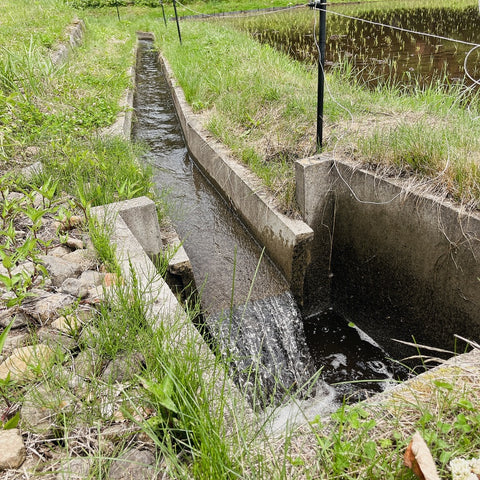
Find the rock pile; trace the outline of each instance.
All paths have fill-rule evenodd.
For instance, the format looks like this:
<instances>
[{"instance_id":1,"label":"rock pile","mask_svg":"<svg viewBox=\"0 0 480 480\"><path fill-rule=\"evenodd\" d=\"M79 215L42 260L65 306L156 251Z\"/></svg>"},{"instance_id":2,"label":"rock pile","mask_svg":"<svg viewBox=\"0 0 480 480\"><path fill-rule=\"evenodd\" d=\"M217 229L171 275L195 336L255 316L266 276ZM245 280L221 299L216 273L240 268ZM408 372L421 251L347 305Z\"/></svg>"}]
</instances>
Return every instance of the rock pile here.
<instances>
[{"instance_id":1,"label":"rock pile","mask_svg":"<svg viewBox=\"0 0 480 480\"><path fill-rule=\"evenodd\" d=\"M24 272L34 280L25 296L18 302L12 289L0 281L0 333L11 324L4 346L0 353L0 477L5 478L43 478L59 480L87 478L101 468L106 472L105 477L113 480L162 478L161 470L150 441L134 423L127 421L122 412L123 392L134 385L135 375L141 371L144 361L140 354L105 359L96 350L95 323L101 303L112 281L105 282L106 273L100 264L92 244L82 227L81 218L69 216L67 226L59 221L52 212L42 216L41 226L34 232L47 247L9 269L0 263L0 275L9 276ZM15 230L14 240L20 247L32 234L32 222L17 208L18 215L8 220ZM93 410L98 409L111 420L101 424L91 425L85 415L85 406ZM1 427L19 413L19 428L5 430ZM15 192L4 196L3 203L15 200L19 206L22 202L22 195ZM113 458L108 468L98 466L101 456ZM67 432L61 419L66 416L71 418ZM6 252L5 238L1 244Z\"/></svg>"}]
</instances>

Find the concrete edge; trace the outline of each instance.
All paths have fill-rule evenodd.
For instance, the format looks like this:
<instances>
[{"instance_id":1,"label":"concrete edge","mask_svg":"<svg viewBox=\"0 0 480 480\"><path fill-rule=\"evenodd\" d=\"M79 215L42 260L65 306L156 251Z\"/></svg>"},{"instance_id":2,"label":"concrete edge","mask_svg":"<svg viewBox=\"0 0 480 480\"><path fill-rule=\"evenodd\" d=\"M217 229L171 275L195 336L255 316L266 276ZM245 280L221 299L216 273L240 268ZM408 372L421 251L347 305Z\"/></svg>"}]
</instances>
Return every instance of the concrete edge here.
<instances>
[{"instance_id":1,"label":"concrete edge","mask_svg":"<svg viewBox=\"0 0 480 480\"><path fill-rule=\"evenodd\" d=\"M306 268L310 260L310 250L314 231L303 221L289 218L278 210L273 199L265 191L260 181L244 166L234 159L230 151L211 137L202 126L185 99L183 90L177 85L172 71L166 59L160 54L161 64L170 87L187 146L192 155L202 169L218 188L229 203L233 206L259 243L265 246L268 255L280 269L288 282L293 293L301 304L303 296L303 286Z\"/></svg>"},{"instance_id":2,"label":"concrete edge","mask_svg":"<svg viewBox=\"0 0 480 480\"><path fill-rule=\"evenodd\" d=\"M329 233L335 231L335 250L342 253L342 259L352 251L364 259L368 255L376 255L369 264L352 264L352 270L335 271L348 283L352 279L351 288L355 288L355 271L367 276L366 282L382 282L375 294L386 294L397 306L402 305L412 311L415 302L426 305L416 312L429 328L437 329L438 333L450 338L454 325L457 333L465 336L470 333L478 336L480 329L479 307L480 293L477 280L480 276L480 214L435 194L430 183L420 184L411 179L385 177L351 162L334 159L329 153L296 162L297 194L305 220L314 228L316 243L312 264L321 265L328 264L332 243ZM391 277L391 271L396 271L397 287L388 289L384 279ZM401 287L405 291L404 298L394 297ZM436 323L442 319L446 324L440 330ZM327 284L328 271L325 267L323 283ZM370 276L375 271L375 280Z\"/></svg>"},{"instance_id":3,"label":"concrete edge","mask_svg":"<svg viewBox=\"0 0 480 480\"><path fill-rule=\"evenodd\" d=\"M84 21L80 19L75 18L72 22L66 29L66 33L68 37L67 43L62 43L55 49L53 51L50 56L51 60L54 65L59 66L63 65L67 60L71 50L72 50L81 44L83 41L84 34L86 29Z\"/></svg>"},{"instance_id":4,"label":"concrete edge","mask_svg":"<svg viewBox=\"0 0 480 480\"><path fill-rule=\"evenodd\" d=\"M238 419L238 411L245 412L245 420L251 422L254 417L254 413L240 392L230 379L225 383L215 370L215 357L201 335L186 314L184 309L163 278L159 275L155 266L143 248L138 237L155 235L160 229L157 218L151 216L151 211L155 206L154 202L146 197L139 198L92 208L90 213L101 223L107 223L111 233L111 241L116 247L115 254L126 283L131 285L134 273L146 304L150 306L150 316L153 322L152 327L155 331L165 328L171 332L171 340L177 349L189 348L193 347L198 354L196 358L200 363L206 377L214 382L214 388L222 393L223 398L227 398L229 403L224 413L229 420ZM237 409L241 404L241 410Z\"/></svg>"},{"instance_id":5,"label":"concrete edge","mask_svg":"<svg viewBox=\"0 0 480 480\"><path fill-rule=\"evenodd\" d=\"M127 140L131 139L131 136L134 108L134 90L136 70L134 64L127 69L127 75L130 80L130 86L125 91L119 103L121 110L117 115L115 122L109 126L101 130L100 135L105 137L114 136L119 136ZM133 58L136 62L138 48L136 44L133 50Z\"/></svg>"},{"instance_id":6,"label":"concrete edge","mask_svg":"<svg viewBox=\"0 0 480 480\"><path fill-rule=\"evenodd\" d=\"M366 177L372 178L374 184L378 187L383 184L391 186L392 191L395 190L395 197L403 200L408 196L414 197L417 202L428 202L435 206L435 209L442 208L447 208L456 214L459 218L466 217L474 218L480 221L480 214L473 211L468 211L460 205L432 193L422 186L417 182L409 182L399 178L382 176L373 171L366 169L361 165L335 158L330 153L325 153L295 161L297 184L297 188L296 192L301 210L303 216L306 206L305 201L306 185L304 181L304 171L310 169L314 170L316 175L341 168L346 172L350 172L350 176L355 173L359 173ZM326 186L332 183L326 178L324 178ZM349 178L341 178L341 182L346 182ZM359 199L369 202L370 198L366 199ZM374 196L376 192L371 195Z\"/></svg>"},{"instance_id":7,"label":"concrete edge","mask_svg":"<svg viewBox=\"0 0 480 480\"><path fill-rule=\"evenodd\" d=\"M170 286L176 290L187 302L196 291L196 286L191 262L175 229L169 218L164 218L161 227L161 237L163 246L168 252L167 280Z\"/></svg>"}]
</instances>

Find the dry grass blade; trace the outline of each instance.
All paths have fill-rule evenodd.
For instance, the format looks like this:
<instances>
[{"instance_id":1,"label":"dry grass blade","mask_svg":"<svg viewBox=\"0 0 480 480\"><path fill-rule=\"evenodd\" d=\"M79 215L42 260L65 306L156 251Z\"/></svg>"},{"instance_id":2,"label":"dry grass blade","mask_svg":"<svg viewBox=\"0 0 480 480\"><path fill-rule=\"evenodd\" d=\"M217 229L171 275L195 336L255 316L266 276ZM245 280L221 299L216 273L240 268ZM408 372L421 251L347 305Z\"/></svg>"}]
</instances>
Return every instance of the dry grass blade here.
<instances>
[{"instance_id":1,"label":"dry grass blade","mask_svg":"<svg viewBox=\"0 0 480 480\"><path fill-rule=\"evenodd\" d=\"M480 350L480 345L474 341L472 340L467 339L459 335L455 334L454 336L459 339L465 342L470 345L474 348L478 350Z\"/></svg>"},{"instance_id":2,"label":"dry grass blade","mask_svg":"<svg viewBox=\"0 0 480 480\"><path fill-rule=\"evenodd\" d=\"M427 358L422 355L415 355L413 356L407 357L402 359L402 362L409 360L421 359L424 363L442 363L446 360L438 357L429 357Z\"/></svg>"},{"instance_id":3,"label":"dry grass blade","mask_svg":"<svg viewBox=\"0 0 480 480\"><path fill-rule=\"evenodd\" d=\"M451 351L439 348L424 345L416 343L403 341L401 340L396 339L392 339L393 341L409 346L411 346L417 349L420 348L432 351L451 354L452 356L456 354L456 353Z\"/></svg>"}]
</instances>

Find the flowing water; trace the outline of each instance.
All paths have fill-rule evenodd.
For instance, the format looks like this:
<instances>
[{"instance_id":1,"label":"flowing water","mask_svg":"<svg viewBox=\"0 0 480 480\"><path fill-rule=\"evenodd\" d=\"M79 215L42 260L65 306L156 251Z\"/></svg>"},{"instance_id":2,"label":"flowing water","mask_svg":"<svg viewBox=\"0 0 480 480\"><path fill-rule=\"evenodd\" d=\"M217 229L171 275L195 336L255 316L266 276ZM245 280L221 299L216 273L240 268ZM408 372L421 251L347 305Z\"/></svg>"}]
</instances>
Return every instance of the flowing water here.
<instances>
[{"instance_id":1,"label":"flowing water","mask_svg":"<svg viewBox=\"0 0 480 480\"><path fill-rule=\"evenodd\" d=\"M229 364L233 375L253 400L264 405L270 402L279 403L287 392L297 391L306 385L321 398L335 398L359 390L339 386L335 395L321 377L312 388L308 381L319 368L329 383L391 378L395 373L395 366L386 359L386 353L369 338L348 327L346 321L327 312L305 320L305 326L310 332L307 346L304 329L304 321L283 277L262 251L236 215L198 168L187 152L169 90L151 42L143 40L139 44L139 58L137 63L134 138L149 147L142 160L153 166L156 186L162 190L168 189L169 202L173 204L169 215L192 263L196 285L200 292L205 322L222 355ZM376 382L370 385L371 389L382 389L384 385ZM334 333L327 336L326 328Z\"/></svg>"},{"instance_id":2,"label":"flowing water","mask_svg":"<svg viewBox=\"0 0 480 480\"><path fill-rule=\"evenodd\" d=\"M186 149L169 90L158 60L158 56L149 41L140 41L137 69L136 121L133 132L135 140L147 143L149 150L143 160L154 167L156 186L161 189L168 189L168 199L173 205L169 215L192 263L196 286L201 292L201 301L206 325L232 369L251 395L268 398L273 395L278 401L286 390L304 385L315 371L306 345L299 311L283 277L262 251L237 216L193 162Z\"/></svg>"},{"instance_id":3,"label":"flowing water","mask_svg":"<svg viewBox=\"0 0 480 480\"><path fill-rule=\"evenodd\" d=\"M471 43L480 43L480 14L477 2L462 2L462 6L438 6L439 2L424 6L424 2L398 0L394 2L377 2L348 5L327 5L326 64L328 68L348 61L359 79L373 87L381 82L391 82L407 86L425 85L436 79L446 79L450 82L461 81L465 78L465 65L470 76L480 80L480 49L464 44L390 28L387 25ZM270 44L301 61L314 64L318 61L318 49L314 39L318 37L318 13L305 7L275 14L227 20L238 28L249 32L259 41ZM465 83L472 84L468 78Z\"/></svg>"}]
</instances>

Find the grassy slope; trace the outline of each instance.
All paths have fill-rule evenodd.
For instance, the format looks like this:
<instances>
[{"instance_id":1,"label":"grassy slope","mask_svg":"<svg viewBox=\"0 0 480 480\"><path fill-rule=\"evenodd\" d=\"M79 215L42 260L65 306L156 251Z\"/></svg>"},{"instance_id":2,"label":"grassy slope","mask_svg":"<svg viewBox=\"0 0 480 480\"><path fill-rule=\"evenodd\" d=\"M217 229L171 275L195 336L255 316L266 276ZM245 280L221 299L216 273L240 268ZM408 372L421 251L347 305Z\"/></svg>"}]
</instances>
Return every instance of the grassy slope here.
<instances>
[{"instance_id":1,"label":"grassy slope","mask_svg":"<svg viewBox=\"0 0 480 480\"><path fill-rule=\"evenodd\" d=\"M250 165L273 192L282 191L285 205L290 204L294 187L292 160L313 153L315 148L316 74L265 45L260 45L241 32L235 32L217 21L209 22L186 22L182 24L183 46L178 45L175 29L159 26L155 29L158 44L169 60L193 108L205 116L205 125L241 159ZM369 163L390 166L422 176L440 177L441 187L458 200L475 205L480 200L478 163L480 148L480 128L475 118L479 103L473 102L468 110L461 102L462 92L458 87L446 93L441 85L407 94L392 85L371 92L356 82L347 66L327 76L326 103L325 107L326 127L325 150L350 155Z\"/></svg>"},{"instance_id":2,"label":"grassy slope","mask_svg":"<svg viewBox=\"0 0 480 480\"><path fill-rule=\"evenodd\" d=\"M207 127L240 158L250 165L253 169L273 191L283 190L292 174L292 164L288 161L291 151L297 151L299 156L305 156L313 152L308 136L312 129L298 123L299 118L307 119L311 127L315 118L315 95L312 95L316 82L315 76L300 65L264 46L259 45L247 36L217 24L188 22L182 25L184 39L181 47L176 40L174 29L157 27L156 34L160 47L170 61L180 83L184 89L187 99L197 112L204 112L207 116Z\"/></svg>"}]
</instances>

